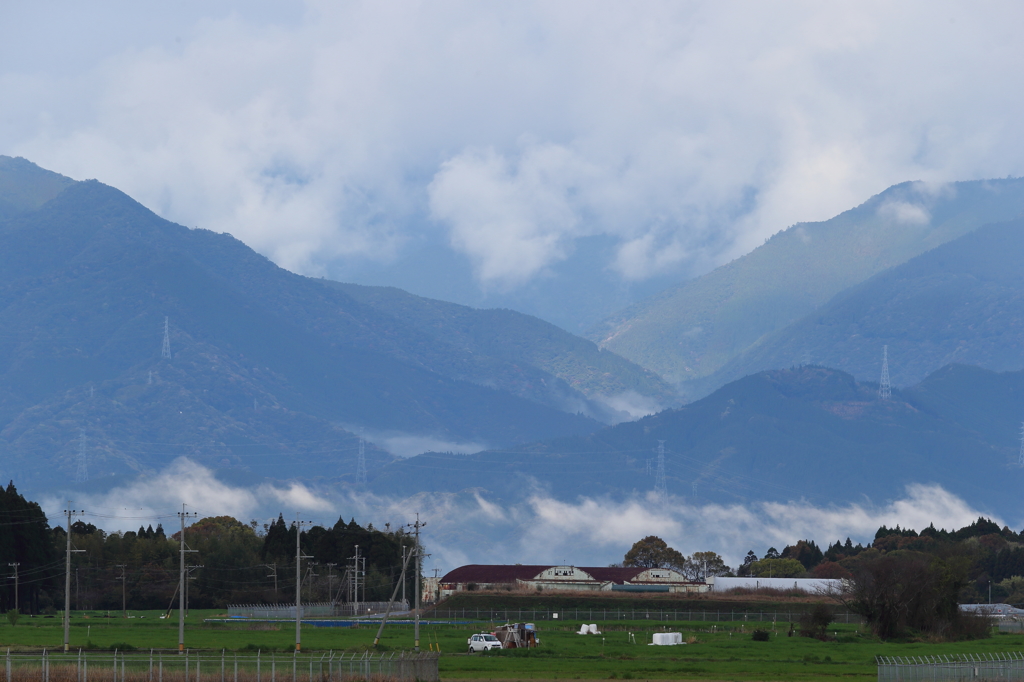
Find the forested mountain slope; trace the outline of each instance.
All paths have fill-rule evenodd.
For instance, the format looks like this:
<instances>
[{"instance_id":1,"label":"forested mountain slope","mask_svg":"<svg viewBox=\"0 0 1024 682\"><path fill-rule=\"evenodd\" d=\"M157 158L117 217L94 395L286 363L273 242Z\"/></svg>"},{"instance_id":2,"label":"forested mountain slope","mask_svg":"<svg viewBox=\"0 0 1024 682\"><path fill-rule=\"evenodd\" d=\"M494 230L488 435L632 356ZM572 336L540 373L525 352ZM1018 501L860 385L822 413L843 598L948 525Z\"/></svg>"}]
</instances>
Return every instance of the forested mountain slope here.
<instances>
[{"instance_id":1,"label":"forested mountain slope","mask_svg":"<svg viewBox=\"0 0 1024 682\"><path fill-rule=\"evenodd\" d=\"M874 275L988 223L1013 219L1024 210L1024 178L951 183L940 186L909 182L893 186L855 208L824 222L797 224L777 234L751 252L703 276L670 289L626 309L592 329L587 335L602 346L654 371L689 394L686 382L707 378L768 335L809 314L842 291ZM697 396L707 389L702 385L696 391Z\"/></svg>"},{"instance_id":2,"label":"forested mountain slope","mask_svg":"<svg viewBox=\"0 0 1024 682\"><path fill-rule=\"evenodd\" d=\"M811 362L841 369L863 380L879 380L883 345L887 345L892 383L907 386L922 380L926 375L949 363L971 364L998 371L1024 369L1024 235L1024 218L988 225L912 259L842 293L810 315L773 334L726 365L708 380L712 387L760 370Z\"/></svg>"},{"instance_id":3,"label":"forested mountain slope","mask_svg":"<svg viewBox=\"0 0 1024 682\"><path fill-rule=\"evenodd\" d=\"M876 384L859 384L849 374L816 366L763 372L732 382L702 400L630 423L619 424L586 436L558 439L511 450L485 452L467 456L433 453L394 463L380 470L374 486L412 492L405 482L416 481L417 488L436 490L485 489L506 500L518 500L542 490L560 499L609 496L614 498L652 490L659 440L665 443L668 492L698 503L807 500L818 506L868 500L881 502L905 495L905 485L936 483L984 508L1015 518L1024 470L1018 464L1020 415L1024 413L1024 372L1000 374L956 366L945 368L912 389L894 392L891 401L880 400Z\"/></svg>"},{"instance_id":4,"label":"forested mountain slope","mask_svg":"<svg viewBox=\"0 0 1024 682\"><path fill-rule=\"evenodd\" d=\"M260 476L351 477L358 427L370 434L413 434L453 443L506 445L595 430L600 424L582 413L609 418L609 408L538 365L443 341L445 330L428 332L388 312L355 300L340 288L282 270L232 237L166 222L119 191L94 181L74 182L20 160L4 159L0 195L11 208L0 221L0 460L0 474L30 485L74 480L83 459L91 480L153 471L178 455ZM605 386L637 387L661 399L666 391L657 379L618 359L601 365L604 356L582 339L575 342L589 357L576 359L571 337L560 336L556 344L567 367L597 367L584 381L595 396L593 374L605 372ZM170 358L161 357L164 318L169 319ZM370 448L370 466L387 461L388 454ZM515 329L520 316L505 322L509 335L529 338Z\"/></svg>"}]
</instances>

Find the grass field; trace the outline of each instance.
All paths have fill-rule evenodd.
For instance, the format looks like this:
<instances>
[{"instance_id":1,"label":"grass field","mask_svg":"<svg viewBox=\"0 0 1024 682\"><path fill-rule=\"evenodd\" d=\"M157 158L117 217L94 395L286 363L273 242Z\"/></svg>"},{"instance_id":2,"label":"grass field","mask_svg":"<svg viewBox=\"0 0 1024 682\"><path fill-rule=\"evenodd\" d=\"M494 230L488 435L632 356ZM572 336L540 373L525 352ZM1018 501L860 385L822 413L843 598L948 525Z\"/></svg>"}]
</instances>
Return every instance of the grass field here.
<instances>
[{"instance_id":1,"label":"grass field","mask_svg":"<svg viewBox=\"0 0 1024 682\"><path fill-rule=\"evenodd\" d=\"M963 643L881 642L861 634L858 626L835 625L836 640L827 642L787 635L788 623L766 642L753 642L749 632L759 624L682 622L653 624L649 621L602 623L603 635L576 635L580 622L538 622L542 646L534 650L516 650L470 655L465 653L467 637L474 632L491 630L493 623L421 626L421 649L439 647L443 654L439 665L444 680L648 679L720 680L875 680L874 656L1002 652L1024 650L1024 635L998 634L989 639ZM177 619L161 620L158 612L138 612L127 620L97 612L73 615L71 633L71 648L124 649L127 644L142 650L154 649L174 650L177 645ZM252 629L245 623L218 624L204 623L204 618L224 616L214 611L193 611L186 623L186 646L192 649L289 653L294 649L294 625L286 622L272 626L277 629ZM61 618L22 617L17 626L0 625L0 646L16 651L58 648L62 642ZM303 652L368 649L376 632L376 624L349 628L302 627ZM385 650L411 649L413 642L412 625L389 624L381 643ZM692 643L671 647L645 646L654 631L680 631Z\"/></svg>"}]
</instances>

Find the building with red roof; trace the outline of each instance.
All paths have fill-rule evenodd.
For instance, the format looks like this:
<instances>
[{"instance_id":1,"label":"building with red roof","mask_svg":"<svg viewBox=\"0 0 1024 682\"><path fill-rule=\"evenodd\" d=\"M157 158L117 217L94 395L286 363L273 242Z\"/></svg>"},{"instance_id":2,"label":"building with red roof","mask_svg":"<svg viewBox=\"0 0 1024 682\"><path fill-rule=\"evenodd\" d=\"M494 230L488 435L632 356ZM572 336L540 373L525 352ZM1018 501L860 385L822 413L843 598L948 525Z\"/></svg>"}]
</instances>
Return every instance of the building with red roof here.
<instances>
[{"instance_id":1,"label":"building with red roof","mask_svg":"<svg viewBox=\"0 0 1024 682\"><path fill-rule=\"evenodd\" d=\"M702 581L691 581L676 570L665 568L626 567L580 567L568 565L467 565L452 570L439 580L439 597L444 598L457 592L479 590L568 590L601 591L667 592L703 592L708 590L708 585Z\"/></svg>"}]
</instances>

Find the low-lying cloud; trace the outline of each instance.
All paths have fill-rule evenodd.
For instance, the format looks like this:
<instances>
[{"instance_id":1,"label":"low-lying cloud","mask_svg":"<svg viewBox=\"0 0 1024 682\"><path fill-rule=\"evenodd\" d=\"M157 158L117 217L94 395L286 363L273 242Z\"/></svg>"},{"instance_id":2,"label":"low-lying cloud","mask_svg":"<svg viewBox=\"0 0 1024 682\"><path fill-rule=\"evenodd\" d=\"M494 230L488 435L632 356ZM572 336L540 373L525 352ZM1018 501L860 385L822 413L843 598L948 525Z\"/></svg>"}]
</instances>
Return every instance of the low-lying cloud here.
<instances>
[{"instance_id":1,"label":"low-lying cloud","mask_svg":"<svg viewBox=\"0 0 1024 682\"><path fill-rule=\"evenodd\" d=\"M583 497L575 500L560 500L536 493L515 501L490 499L479 491L469 490L458 493L422 493L404 498L292 482L247 489L218 482L215 471L181 458L161 473L99 495L79 496L73 506L84 511L83 519L109 530L130 530L157 520L174 518L182 503L202 516L230 515L241 520L273 520L281 512L289 519L297 513L320 524L333 524L339 516L394 529L418 518L427 522L424 543L431 556L427 566L446 570L468 563L569 563L577 565L604 565L619 561L637 539L656 534L684 553L709 550L718 552L733 566L751 549L761 557L770 545L780 549L801 539L814 539L823 549L831 542L848 538L869 544L880 525L922 529L930 524L947 529L964 527L982 515L976 508L937 485L909 485L903 497L881 504L868 503L816 506L806 502L763 502L744 505L690 504L678 498L661 499L652 494L621 499ZM63 502L55 498L42 500L53 522L59 522Z\"/></svg>"},{"instance_id":2,"label":"low-lying cloud","mask_svg":"<svg viewBox=\"0 0 1024 682\"><path fill-rule=\"evenodd\" d=\"M336 263L388 263L406 249L446 246L468 259L483 290L524 287L573 254L580 237L606 235L614 244L605 267L624 282L720 264L794 222L829 218L895 182L913 179L933 182L1024 173L1024 135L1015 118L1024 101L1016 31L1024 15L1019 2L935 6L928 2L838 4L542 2L498 4L452 1L397 6L379 2L309 3L286 11L255 3L185 3L167 18L156 8L92 7L56 13L39 4L0 24L0 86L5 94L0 153L18 154L77 178L97 178L123 189L161 214L179 222L232 233L286 267L309 274L328 272ZM85 42L79 29L83 22L102 28L104 39ZM913 222L923 218L912 206L894 206L896 219Z\"/></svg>"}]
</instances>

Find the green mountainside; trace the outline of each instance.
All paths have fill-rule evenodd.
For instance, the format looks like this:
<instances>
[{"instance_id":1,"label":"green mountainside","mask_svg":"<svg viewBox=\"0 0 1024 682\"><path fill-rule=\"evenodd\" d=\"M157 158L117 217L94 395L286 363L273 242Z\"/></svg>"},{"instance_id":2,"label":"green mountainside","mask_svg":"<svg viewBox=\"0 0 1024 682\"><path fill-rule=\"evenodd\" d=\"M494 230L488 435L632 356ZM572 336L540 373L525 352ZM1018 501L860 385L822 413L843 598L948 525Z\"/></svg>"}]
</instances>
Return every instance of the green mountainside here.
<instances>
[{"instance_id":1,"label":"green mountainside","mask_svg":"<svg viewBox=\"0 0 1024 682\"><path fill-rule=\"evenodd\" d=\"M1011 219L1024 211L1024 178L953 183L936 187L910 181L890 188L859 206L824 222L798 224L776 235L748 254L701 277L629 307L592 329L587 335L604 347L652 370L689 393L686 382L710 376L767 335L808 314L840 292L884 270L989 223Z\"/></svg>"},{"instance_id":2,"label":"green mountainside","mask_svg":"<svg viewBox=\"0 0 1024 682\"><path fill-rule=\"evenodd\" d=\"M707 380L714 386L760 370L811 362L847 371L862 380L880 377L883 344L888 346L890 378L895 385L911 385L947 363L965 363L1000 371L1024 368L1024 225L1024 218L1007 222L988 225L912 259L843 292L815 312L773 334L726 365Z\"/></svg>"},{"instance_id":3,"label":"green mountainside","mask_svg":"<svg viewBox=\"0 0 1024 682\"><path fill-rule=\"evenodd\" d=\"M1016 518L1019 514L1018 491L1024 480L1024 469L1017 465L1020 415L1024 414L1024 372L998 374L974 368L952 366L943 369L911 389L894 391L891 401L879 400L875 384L859 384L847 373L819 367L767 371L740 379L693 403L635 421L606 428L587 436L563 438L515 449L460 456L447 453L431 453L396 462L378 471L375 488L411 493L410 480L417 488L443 491L482 490L510 502L542 491L561 499L613 497L650 491L655 484L656 448L664 440L668 492L698 504L803 500L819 506L871 500L878 503L906 495L906 485L937 483L981 508Z\"/></svg>"},{"instance_id":4,"label":"green mountainside","mask_svg":"<svg viewBox=\"0 0 1024 682\"><path fill-rule=\"evenodd\" d=\"M70 481L79 474L80 449L91 482L156 471L180 454L240 477L352 478L357 428L373 435L414 435L444 442L506 446L564 435L589 433L601 425L586 414L618 421L623 416L601 399L604 391L635 392L656 403L669 393L656 376L525 315L438 307L443 315L415 310L436 303L389 291L389 301L357 300L342 287L284 271L231 236L166 222L119 191L94 181L74 182L19 159L0 158L0 194L11 208L0 220L0 475L34 486ZM500 321L503 339L488 338L482 327L490 317ZM367 457L372 468L391 460L388 454L371 446ZM164 319L169 319L171 358L161 358ZM538 352L517 351L507 344L528 344L539 336Z\"/></svg>"}]
</instances>

